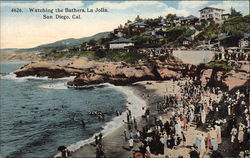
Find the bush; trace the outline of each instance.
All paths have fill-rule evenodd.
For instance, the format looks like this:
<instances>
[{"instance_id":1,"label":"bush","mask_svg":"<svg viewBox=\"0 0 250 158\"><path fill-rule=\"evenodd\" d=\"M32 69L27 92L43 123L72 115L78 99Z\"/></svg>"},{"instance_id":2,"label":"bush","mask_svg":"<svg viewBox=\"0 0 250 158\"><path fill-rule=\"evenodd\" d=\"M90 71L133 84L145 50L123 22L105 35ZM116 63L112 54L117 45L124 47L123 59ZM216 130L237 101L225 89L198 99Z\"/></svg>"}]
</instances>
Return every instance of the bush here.
<instances>
[{"instance_id":1,"label":"bush","mask_svg":"<svg viewBox=\"0 0 250 158\"><path fill-rule=\"evenodd\" d=\"M233 68L233 67L229 65L227 61L221 60L214 60L216 61L211 61L208 63L204 63L200 64L201 67L205 69L213 69L219 71L227 71L227 72L232 70Z\"/></svg>"}]
</instances>

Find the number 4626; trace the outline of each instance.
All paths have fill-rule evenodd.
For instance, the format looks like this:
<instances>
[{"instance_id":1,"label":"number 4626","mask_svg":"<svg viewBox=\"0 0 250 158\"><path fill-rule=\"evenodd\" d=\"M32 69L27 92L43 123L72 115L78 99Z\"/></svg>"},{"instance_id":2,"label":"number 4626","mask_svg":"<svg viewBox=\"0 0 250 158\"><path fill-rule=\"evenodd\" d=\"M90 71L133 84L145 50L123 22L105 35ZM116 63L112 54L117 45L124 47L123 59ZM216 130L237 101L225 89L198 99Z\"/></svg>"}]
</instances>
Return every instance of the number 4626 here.
<instances>
[{"instance_id":1,"label":"number 4626","mask_svg":"<svg viewBox=\"0 0 250 158\"><path fill-rule=\"evenodd\" d=\"M12 7L11 12L22 12L22 9L20 8L13 8Z\"/></svg>"}]
</instances>

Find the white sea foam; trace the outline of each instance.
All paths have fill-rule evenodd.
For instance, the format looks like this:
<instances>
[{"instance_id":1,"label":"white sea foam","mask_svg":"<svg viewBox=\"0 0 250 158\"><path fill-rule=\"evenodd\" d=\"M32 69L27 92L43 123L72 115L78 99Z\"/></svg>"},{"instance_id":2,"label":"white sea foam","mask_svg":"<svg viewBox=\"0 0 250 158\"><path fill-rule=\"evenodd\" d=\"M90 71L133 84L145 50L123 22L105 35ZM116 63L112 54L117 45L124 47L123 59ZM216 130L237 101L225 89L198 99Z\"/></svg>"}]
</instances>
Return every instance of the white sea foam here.
<instances>
[{"instance_id":1,"label":"white sea foam","mask_svg":"<svg viewBox=\"0 0 250 158\"><path fill-rule=\"evenodd\" d=\"M108 86L108 88L112 88L117 90L123 93L127 96L127 108L131 110L132 116L137 117L142 116L145 112L142 108L146 106L146 102L142 99L134 94L134 92L128 87L116 86L109 84L102 84ZM103 130L100 132L102 133L104 137L110 134L118 128L125 124L124 123L123 120L126 120L126 111L119 116L114 118L109 122L108 122L103 126ZM95 133L91 138L84 140L79 141L74 144L72 144L67 147L69 150L74 152L75 151L85 145L90 143L94 142L94 138L97 133ZM56 157L60 157L61 156L61 152L54 156Z\"/></svg>"},{"instance_id":2,"label":"white sea foam","mask_svg":"<svg viewBox=\"0 0 250 158\"><path fill-rule=\"evenodd\" d=\"M15 80L20 81L35 80L51 80L53 79L46 77L41 77L31 76L21 77L17 77L16 74L15 74L12 72L8 74L0 74L0 79ZM74 76L69 76L71 77L67 77L54 79L53 80L72 80L76 77Z\"/></svg>"},{"instance_id":3,"label":"white sea foam","mask_svg":"<svg viewBox=\"0 0 250 158\"><path fill-rule=\"evenodd\" d=\"M38 87L42 88L51 89L67 89L66 83L64 82L57 82L55 83L51 83L39 85Z\"/></svg>"}]
</instances>

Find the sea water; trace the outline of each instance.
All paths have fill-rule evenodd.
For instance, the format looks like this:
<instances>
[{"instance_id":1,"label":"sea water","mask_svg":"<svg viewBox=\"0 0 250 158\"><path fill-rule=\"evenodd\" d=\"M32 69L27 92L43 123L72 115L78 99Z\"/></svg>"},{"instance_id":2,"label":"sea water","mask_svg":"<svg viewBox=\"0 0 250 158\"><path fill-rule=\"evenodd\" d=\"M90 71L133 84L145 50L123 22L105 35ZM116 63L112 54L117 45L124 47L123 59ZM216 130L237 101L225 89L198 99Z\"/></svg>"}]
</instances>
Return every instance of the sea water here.
<instances>
[{"instance_id":1,"label":"sea water","mask_svg":"<svg viewBox=\"0 0 250 158\"><path fill-rule=\"evenodd\" d=\"M58 153L57 148L62 145L68 146L70 150L75 150L86 143L93 141L93 135L98 132L102 132L104 136L123 124L123 121L126 117L125 112L127 107L131 109L134 116L138 116L143 113L142 106L144 106L145 102L136 97L131 90L122 87L118 87L106 84L101 88L95 87L91 89L81 90L68 89L65 84L70 78L56 79L52 80L45 77L41 78L31 77L17 78L12 72L24 64L22 63L1 63L0 68L0 106L0 155L6 157L52 157ZM99 110L105 113L105 120L101 121L95 116L88 115L90 111L95 111ZM116 117L116 111L123 112L121 116ZM81 121L84 120L86 126L83 128Z\"/></svg>"}]
</instances>

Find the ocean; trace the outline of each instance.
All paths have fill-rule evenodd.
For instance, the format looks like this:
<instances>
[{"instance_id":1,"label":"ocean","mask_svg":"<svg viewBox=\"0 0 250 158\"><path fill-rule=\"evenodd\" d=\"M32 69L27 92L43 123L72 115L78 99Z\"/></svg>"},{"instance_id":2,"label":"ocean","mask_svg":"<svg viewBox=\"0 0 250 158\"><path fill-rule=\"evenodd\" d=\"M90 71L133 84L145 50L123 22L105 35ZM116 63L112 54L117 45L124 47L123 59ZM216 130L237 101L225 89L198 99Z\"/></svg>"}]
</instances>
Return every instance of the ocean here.
<instances>
[{"instance_id":1,"label":"ocean","mask_svg":"<svg viewBox=\"0 0 250 158\"><path fill-rule=\"evenodd\" d=\"M125 87L119 87L107 84L100 87L96 86L90 89L81 90L69 89L66 86L66 82L73 78L54 79L30 77L16 78L12 72L25 64L14 62L0 63L0 106L0 155L6 157L52 157L58 153L57 148L62 145L66 146L73 151L77 149L81 146L94 140L93 135L101 131L105 136L123 124L123 121L126 117L125 112L127 108L131 109L135 116L140 116L143 112L142 107L145 106L145 102L139 98L135 96L131 90ZM104 112L105 116L105 121L99 120L97 116L89 115L89 112L97 110ZM121 116L116 117L116 111L123 112ZM82 119L86 123L85 129L82 125Z\"/></svg>"}]
</instances>

